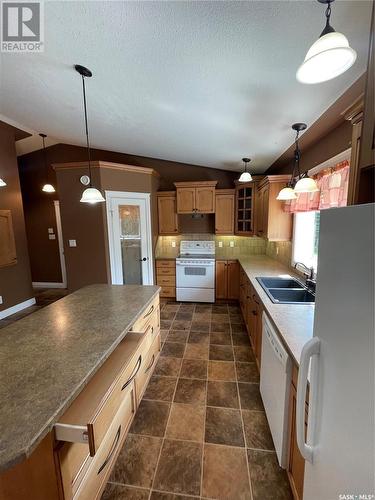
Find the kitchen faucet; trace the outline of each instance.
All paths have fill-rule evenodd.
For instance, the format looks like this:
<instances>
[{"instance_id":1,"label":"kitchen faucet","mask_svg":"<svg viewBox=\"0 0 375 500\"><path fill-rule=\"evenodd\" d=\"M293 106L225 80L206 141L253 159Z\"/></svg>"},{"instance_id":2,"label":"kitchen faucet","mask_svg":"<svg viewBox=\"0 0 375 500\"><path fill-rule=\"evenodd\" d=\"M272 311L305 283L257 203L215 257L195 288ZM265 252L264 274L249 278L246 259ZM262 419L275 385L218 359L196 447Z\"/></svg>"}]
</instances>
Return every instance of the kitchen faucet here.
<instances>
[{"instance_id":1,"label":"kitchen faucet","mask_svg":"<svg viewBox=\"0 0 375 500\"><path fill-rule=\"evenodd\" d=\"M315 292L316 286L316 279L314 267L308 267L304 264L301 262L295 262L294 267L298 270L297 266L301 266L304 269L303 274L305 275L306 279L306 286L314 292Z\"/></svg>"}]
</instances>

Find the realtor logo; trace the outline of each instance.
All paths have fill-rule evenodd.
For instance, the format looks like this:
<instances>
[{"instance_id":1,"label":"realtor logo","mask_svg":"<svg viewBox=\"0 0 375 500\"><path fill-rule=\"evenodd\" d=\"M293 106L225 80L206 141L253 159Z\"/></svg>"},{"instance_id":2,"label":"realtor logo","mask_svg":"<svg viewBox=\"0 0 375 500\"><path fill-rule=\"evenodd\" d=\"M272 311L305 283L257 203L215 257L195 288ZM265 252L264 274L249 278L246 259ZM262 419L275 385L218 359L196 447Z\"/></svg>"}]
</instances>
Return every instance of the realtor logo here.
<instances>
[{"instance_id":1,"label":"realtor logo","mask_svg":"<svg viewBox=\"0 0 375 500\"><path fill-rule=\"evenodd\" d=\"M3 1L1 5L2 22L1 25L1 52L40 52L44 51L44 27L43 4L39 2L27 2Z\"/></svg>"}]
</instances>

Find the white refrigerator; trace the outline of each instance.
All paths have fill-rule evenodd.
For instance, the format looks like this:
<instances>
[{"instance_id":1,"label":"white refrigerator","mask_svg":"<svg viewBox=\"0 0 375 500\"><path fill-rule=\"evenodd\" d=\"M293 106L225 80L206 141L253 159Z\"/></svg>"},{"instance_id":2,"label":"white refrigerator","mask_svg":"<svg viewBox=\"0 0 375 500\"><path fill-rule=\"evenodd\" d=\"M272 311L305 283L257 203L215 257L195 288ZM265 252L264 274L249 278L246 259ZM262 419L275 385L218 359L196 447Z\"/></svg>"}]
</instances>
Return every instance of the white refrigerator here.
<instances>
[{"instance_id":1,"label":"white refrigerator","mask_svg":"<svg viewBox=\"0 0 375 500\"><path fill-rule=\"evenodd\" d=\"M374 408L374 204L369 204L321 211L317 288L314 327L314 337L305 345L302 353L297 390L297 440L300 451L305 458L304 500L370 500L375 498L374 476L375 472L374 457L375 453L374 440L375 433ZM306 438L304 424L304 403L308 371L310 383L308 429Z\"/></svg>"}]
</instances>

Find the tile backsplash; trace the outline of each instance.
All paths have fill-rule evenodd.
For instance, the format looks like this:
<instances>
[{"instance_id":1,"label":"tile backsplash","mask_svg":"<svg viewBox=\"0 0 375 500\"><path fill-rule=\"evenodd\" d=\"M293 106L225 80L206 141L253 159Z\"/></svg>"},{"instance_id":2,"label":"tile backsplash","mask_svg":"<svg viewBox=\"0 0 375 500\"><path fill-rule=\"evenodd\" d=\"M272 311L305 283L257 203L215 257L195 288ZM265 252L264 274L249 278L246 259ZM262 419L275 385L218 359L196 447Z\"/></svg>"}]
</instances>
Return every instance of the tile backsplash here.
<instances>
[{"instance_id":1,"label":"tile backsplash","mask_svg":"<svg viewBox=\"0 0 375 500\"><path fill-rule=\"evenodd\" d=\"M179 253L179 245L181 240L214 240L216 243L216 256L220 258L225 258L229 259L251 254L266 254L266 242L263 238L253 237L229 236L217 236L213 234L190 233L188 234L182 234L174 236L159 236L156 247L156 258L175 258ZM176 247L172 247L172 242L175 242ZM222 247L218 246L220 241L222 243ZM233 248L229 245L233 242Z\"/></svg>"},{"instance_id":2,"label":"tile backsplash","mask_svg":"<svg viewBox=\"0 0 375 500\"><path fill-rule=\"evenodd\" d=\"M267 241L266 245L266 249L265 251L266 255L274 259L279 261L285 265L291 268L292 252L292 242L288 241L284 242L273 242Z\"/></svg>"}]
</instances>

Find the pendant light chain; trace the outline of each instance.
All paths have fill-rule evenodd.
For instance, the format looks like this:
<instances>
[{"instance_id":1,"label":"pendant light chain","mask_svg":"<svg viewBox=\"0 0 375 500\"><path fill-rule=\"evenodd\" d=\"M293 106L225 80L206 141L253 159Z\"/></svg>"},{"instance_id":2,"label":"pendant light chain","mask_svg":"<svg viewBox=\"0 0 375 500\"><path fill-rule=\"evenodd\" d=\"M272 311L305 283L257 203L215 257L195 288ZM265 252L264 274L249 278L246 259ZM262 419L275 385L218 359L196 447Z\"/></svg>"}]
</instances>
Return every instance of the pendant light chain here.
<instances>
[{"instance_id":1,"label":"pendant light chain","mask_svg":"<svg viewBox=\"0 0 375 500\"><path fill-rule=\"evenodd\" d=\"M45 147L45 137L43 133L42 137L43 151L44 164L46 176L46 180L48 183L49 178L49 174L47 164L46 152Z\"/></svg>"},{"instance_id":2,"label":"pendant light chain","mask_svg":"<svg viewBox=\"0 0 375 500\"><path fill-rule=\"evenodd\" d=\"M89 187L92 187L91 163L90 148L89 137L88 124L87 111L86 96L85 83L85 79L84 75L80 75L82 76L83 94L84 106L85 126L86 140L88 156L89 177L90 178Z\"/></svg>"}]
</instances>

